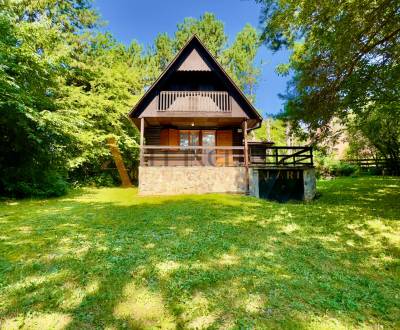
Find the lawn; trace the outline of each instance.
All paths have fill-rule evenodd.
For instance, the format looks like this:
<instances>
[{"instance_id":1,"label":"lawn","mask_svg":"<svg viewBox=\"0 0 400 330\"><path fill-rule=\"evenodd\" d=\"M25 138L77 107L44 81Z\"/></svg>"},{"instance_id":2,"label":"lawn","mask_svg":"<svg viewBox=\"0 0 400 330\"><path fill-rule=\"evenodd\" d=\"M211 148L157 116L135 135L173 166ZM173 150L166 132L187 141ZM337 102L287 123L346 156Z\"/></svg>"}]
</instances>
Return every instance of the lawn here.
<instances>
[{"instance_id":1,"label":"lawn","mask_svg":"<svg viewBox=\"0 0 400 330\"><path fill-rule=\"evenodd\" d=\"M261 329L270 328L299 329L400 328L400 180L393 178L370 178L346 178L318 182L319 198L311 203L292 202L285 204L265 201L251 197L218 194L197 196L139 197L135 189L85 189L57 199L0 202L0 329L47 329L119 329L123 328L144 329L204 328L219 329Z\"/></svg>"}]
</instances>

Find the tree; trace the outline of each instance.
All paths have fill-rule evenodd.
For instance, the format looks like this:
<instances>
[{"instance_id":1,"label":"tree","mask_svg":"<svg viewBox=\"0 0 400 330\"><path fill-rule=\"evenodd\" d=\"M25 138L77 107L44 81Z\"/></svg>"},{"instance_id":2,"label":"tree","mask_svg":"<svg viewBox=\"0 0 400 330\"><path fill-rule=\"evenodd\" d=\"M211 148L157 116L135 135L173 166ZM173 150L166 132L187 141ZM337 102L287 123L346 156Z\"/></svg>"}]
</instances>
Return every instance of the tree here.
<instances>
[{"instance_id":1,"label":"tree","mask_svg":"<svg viewBox=\"0 0 400 330\"><path fill-rule=\"evenodd\" d=\"M267 130L267 125L269 125L269 129L270 141L274 142L275 145L280 146L286 145L287 138L286 134L286 130L287 124L283 120L275 118L269 118L263 121L261 127L255 130L254 133L255 139L259 141L268 141Z\"/></svg>"},{"instance_id":2,"label":"tree","mask_svg":"<svg viewBox=\"0 0 400 330\"><path fill-rule=\"evenodd\" d=\"M175 34L174 43L175 50L180 50L191 36L195 34L204 42L207 48L212 54L218 58L221 56L228 39L224 31L224 26L223 22L217 19L213 13L206 13L199 18L201 19L190 18L185 18L183 22L177 25L177 30Z\"/></svg>"},{"instance_id":3,"label":"tree","mask_svg":"<svg viewBox=\"0 0 400 330\"><path fill-rule=\"evenodd\" d=\"M242 89L246 95L248 95L252 101L254 101L255 95L255 89L260 72L259 68L254 65L254 61L259 47L259 37L257 31L248 23L237 35L231 47L224 51L222 57L221 62L228 72Z\"/></svg>"},{"instance_id":4,"label":"tree","mask_svg":"<svg viewBox=\"0 0 400 330\"><path fill-rule=\"evenodd\" d=\"M71 153L68 163L70 174L74 180L82 182L94 177L101 175L103 164L111 159L110 152L107 141L111 138L116 140L130 169L134 167L138 159L138 134L137 129L133 127L127 117L127 113L143 92L145 82L141 46L134 41L127 47L117 42L109 33L93 35L89 38L80 50L74 53L75 61L71 64L71 68L64 78L65 80L58 101L58 106L64 119L73 117L72 121L78 123L73 131L69 128L65 134L73 132L77 142L75 152ZM118 177L114 175L114 181L117 183Z\"/></svg>"},{"instance_id":5,"label":"tree","mask_svg":"<svg viewBox=\"0 0 400 330\"><path fill-rule=\"evenodd\" d=\"M398 89L400 81L400 5L398 1L392 0L329 1L259 0L262 5L262 23L264 27L262 38L267 46L274 50L286 47L293 51L289 64L279 68L279 72L284 74L291 70L295 73L286 93L286 115L296 123L304 122L312 133L324 133L329 126L331 119L335 117L347 121L347 117L350 112L359 116L368 116L367 106L372 102L390 107L397 106L400 100Z\"/></svg>"},{"instance_id":6,"label":"tree","mask_svg":"<svg viewBox=\"0 0 400 330\"><path fill-rule=\"evenodd\" d=\"M372 147L378 151L378 156L384 158L387 162L392 174L400 175L400 105L394 106L390 104L389 105L375 104L371 103L368 107L364 116L356 116L352 122L351 127L355 133L362 132L361 136L366 138L371 143Z\"/></svg>"},{"instance_id":7,"label":"tree","mask_svg":"<svg viewBox=\"0 0 400 330\"><path fill-rule=\"evenodd\" d=\"M47 114L56 111L55 99L59 85L58 77L63 74L65 61L65 49L64 44L65 36L71 32L62 32L67 29L67 16L72 27L81 24L78 18L73 19L73 14L66 9L62 18L56 15L51 14L45 5L46 1L40 3L40 8L33 10L33 4L18 2L4 1L2 5L0 16L0 55L1 59L0 74L0 109L1 113L0 128L2 138L0 142L0 167L2 175L0 181L0 194L27 195L34 193L41 195L53 195L65 192L63 159L65 155L65 150L62 146L68 145L68 137L60 133L57 123L49 120Z\"/></svg>"}]
</instances>

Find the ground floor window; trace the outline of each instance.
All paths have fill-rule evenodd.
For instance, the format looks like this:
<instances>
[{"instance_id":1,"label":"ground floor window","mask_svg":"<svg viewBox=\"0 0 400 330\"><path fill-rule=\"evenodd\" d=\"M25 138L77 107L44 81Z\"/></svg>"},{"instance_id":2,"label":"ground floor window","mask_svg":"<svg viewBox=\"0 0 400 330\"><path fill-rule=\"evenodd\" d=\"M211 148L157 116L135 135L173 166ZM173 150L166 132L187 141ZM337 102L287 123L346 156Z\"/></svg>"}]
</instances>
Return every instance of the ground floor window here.
<instances>
[{"instance_id":1,"label":"ground floor window","mask_svg":"<svg viewBox=\"0 0 400 330\"><path fill-rule=\"evenodd\" d=\"M179 145L184 147L191 146L215 146L216 144L216 131L214 130L179 130Z\"/></svg>"},{"instance_id":2,"label":"ground floor window","mask_svg":"<svg viewBox=\"0 0 400 330\"><path fill-rule=\"evenodd\" d=\"M188 146L199 146L200 144L200 131L196 130L180 130L179 133L179 145L187 147Z\"/></svg>"}]
</instances>

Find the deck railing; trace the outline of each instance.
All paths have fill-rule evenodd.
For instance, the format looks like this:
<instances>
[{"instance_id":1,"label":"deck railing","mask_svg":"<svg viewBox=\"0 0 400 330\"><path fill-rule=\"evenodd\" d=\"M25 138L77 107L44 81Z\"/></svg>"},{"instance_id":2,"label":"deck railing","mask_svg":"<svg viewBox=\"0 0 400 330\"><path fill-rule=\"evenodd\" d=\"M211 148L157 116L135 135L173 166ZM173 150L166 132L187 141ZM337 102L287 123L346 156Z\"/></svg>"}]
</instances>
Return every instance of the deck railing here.
<instances>
[{"instance_id":1,"label":"deck railing","mask_svg":"<svg viewBox=\"0 0 400 330\"><path fill-rule=\"evenodd\" d=\"M142 166L244 166L245 162L244 153L244 146L218 146L214 147L198 146L190 146L186 147L180 146L163 146L143 145ZM309 167L313 166L312 147L279 147L269 146L263 150L250 148L249 153L249 166L262 167Z\"/></svg>"},{"instance_id":2,"label":"deck railing","mask_svg":"<svg viewBox=\"0 0 400 330\"><path fill-rule=\"evenodd\" d=\"M199 146L190 146L186 147L180 146L155 146L145 145L143 148L143 166L240 166L244 164L244 147L240 146L213 147Z\"/></svg>"},{"instance_id":3,"label":"deck railing","mask_svg":"<svg viewBox=\"0 0 400 330\"><path fill-rule=\"evenodd\" d=\"M198 111L203 112L231 112L231 101L228 92L218 91L161 91L159 95L158 104L158 111L183 111L194 112Z\"/></svg>"},{"instance_id":4,"label":"deck railing","mask_svg":"<svg viewBox=\"0 0 400 330\"><path fill-rule=\"evenodd\" d=\"M288 146L269 146L262 149L256 149L250 148L249 153L250 165L256 166L277 167L313 167L313 158L312 147L308 147L296 146L292 147Z\"/></svg>"}]
</instances>

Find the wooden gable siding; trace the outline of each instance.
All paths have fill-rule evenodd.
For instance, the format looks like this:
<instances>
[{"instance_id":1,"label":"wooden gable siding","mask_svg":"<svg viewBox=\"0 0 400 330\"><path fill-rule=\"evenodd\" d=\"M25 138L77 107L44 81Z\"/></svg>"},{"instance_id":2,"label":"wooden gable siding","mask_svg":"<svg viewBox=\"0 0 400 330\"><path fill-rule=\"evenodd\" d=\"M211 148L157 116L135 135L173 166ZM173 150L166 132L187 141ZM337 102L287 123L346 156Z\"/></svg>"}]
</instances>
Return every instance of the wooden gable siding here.
<instances>
[{"instance_id":1,"label":"wooden gable siding","mask_svg":"<svg viewBox=\"0 0 400 330\"><path fill-rule=\"evenodd\" d=\"M179 66L178 71L211 71L211 70L210 66L206 63L204 59L199 53L197 49L193 49L189 54L183 63Z\"/></svg>"}]
</instances>

